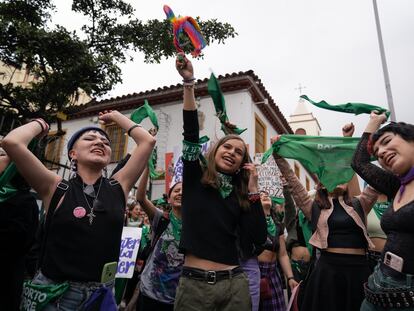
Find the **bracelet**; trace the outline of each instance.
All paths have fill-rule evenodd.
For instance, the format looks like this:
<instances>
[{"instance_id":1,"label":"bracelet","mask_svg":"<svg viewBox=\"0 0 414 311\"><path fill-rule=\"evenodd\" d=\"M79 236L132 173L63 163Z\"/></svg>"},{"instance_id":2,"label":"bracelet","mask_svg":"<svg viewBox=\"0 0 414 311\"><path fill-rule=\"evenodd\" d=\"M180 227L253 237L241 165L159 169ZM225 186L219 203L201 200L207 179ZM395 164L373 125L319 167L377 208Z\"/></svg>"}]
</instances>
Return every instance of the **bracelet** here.
<instances>
[{"instance_id":1,"label":"bracelet","mask_svg":"<svg viewBox=\"0 0 414 311\"><path fill-rule=\"evenodd\" d=\"M252 203L256 202L260 200L260 193L258 192L254 193L248 193L248 200Z\"/></svg>"},{"instance_id":2,"label":"bracelet","mask_svg":"<svg viewBox=\"0 0 414 311\"><path fill-rule=\"evenodd\" d=\"M296 279L292 276L290 277L288 277L287 279L288 283L290 280L294 280Z\"/></svg>"},{"instance_id":3,"label":"bracelet","mask_svg":"<svg viewBox=\"0 0 414 311\"><path fill-rule=\"evenodd\" d=\"M194 77L192 77L188 79L183 79L182 81L185 83L192 82L196 80Z\"/></svg>"},{"instance_id":4,"label":"bracelet","mask_svg":"<svg viewBox=\"0 0 414 311\"><path fill-rule=\"evenodd\" d=\"M130 135L132 130L138 127L143 127L139 124L135 124L133 125L128 129L127 134L128 136L132 136Z\"/></svg>"},{"instance_id":5,"label":"bracelet","mask_svg":"<svg viewBox=\"0 0 414 311\"><path fill-rule=\"evenodd\" d=\"M184 88L189 89L194 88L195 84L194 82L184 82L183 84Z\"/></svg>"},{"instance_id":6,"label":"bracelet","mask_svg":"<svg viewBox=\"0 0 414 311\"><path fill-rule=\"evenodd\" d=\"M45 130L44 124L38 119L34 119L32 120L31 121L31 122L35 122L39 124L41 128L41 132L42 134Z\"/></svg>"}]
</instances>

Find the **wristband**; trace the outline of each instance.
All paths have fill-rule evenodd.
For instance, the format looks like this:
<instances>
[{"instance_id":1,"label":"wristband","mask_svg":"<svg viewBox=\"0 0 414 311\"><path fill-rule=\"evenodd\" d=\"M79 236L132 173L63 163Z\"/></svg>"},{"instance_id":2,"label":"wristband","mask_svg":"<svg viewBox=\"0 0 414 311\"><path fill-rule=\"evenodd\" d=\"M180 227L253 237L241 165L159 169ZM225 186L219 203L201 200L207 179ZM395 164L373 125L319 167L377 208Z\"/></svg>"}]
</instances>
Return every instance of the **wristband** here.
<instances>
[{"instance_id":1,"label":"wristband","mask_svg":"<svg viewBox=\"0 0 414 311\"><path fill-rule=\"evenodd\" d=\"M288 283L290 280L295 280L293 276L289 277L287 279Z\"/></svg>"},{"instance_id":2,"label":"wristband","mask_svg":"<svg viewBox=\"0 0 414 311\"><path fill-rule=\"evenodd\" d=\"M38 119L34 119L32 120L31 121L31 122L35 122L39 124L41 128L41 132L42 134L45 130L44 124Z\"/></svg>"},{"instance_id":3,"label":"wristband","mask_svg":"<svg viewBox=\"0 0 414 311\"><path fill-rule=\"evenodd\" d=\"M184 88L185 88L189 89L194 88L195 85L194 82L184 82L183 84Z\"/></svg>"},{"instance_id":4,"label":"wristband","mask_svg":"<svg viewBox=\"0 0 414 311\"><path fill-rule=\"evenodd\" d=\"M192 82L196 80L194 77L192 77L188 79L183 79L182 81L185 83Z\"/></svg>"},{"instance_id":5,"label":"wristband","mask_svg":"<svg viewBox=\"0 0 414 311\"><path fill-rule=\"evenodd\" d=\"M133 125L128 129L127 134L128 136L132 136L130 135L132 130L138 127L143 127L139 124L135 124Z\"/></svg>"}]
</instances>

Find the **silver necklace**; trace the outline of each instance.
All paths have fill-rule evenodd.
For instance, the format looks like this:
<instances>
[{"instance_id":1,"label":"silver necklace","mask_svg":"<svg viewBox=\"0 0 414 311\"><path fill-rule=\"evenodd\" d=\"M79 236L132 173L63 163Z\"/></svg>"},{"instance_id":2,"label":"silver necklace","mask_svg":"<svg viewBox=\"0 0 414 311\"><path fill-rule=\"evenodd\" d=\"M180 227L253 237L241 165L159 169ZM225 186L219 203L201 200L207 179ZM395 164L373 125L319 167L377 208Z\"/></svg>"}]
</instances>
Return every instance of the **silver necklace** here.
<instances>
[{"instance_id":1,"label":"silver necklace","mask_svg":"<svg viewBox=\"0 0 414 311\"><path fill-rule=\"evenodd\" d=\"M89 214L85 215L89 218L89 224L92 225L93 221L93 220L96 216L94 213L94 209L99 195L103 179L103 177L102 176L100 182L96 196L95 195L92 204L92 208L90 205L87 199L85 194L85 190L89 190L90 193L89 185L85 186L85 184L82 180L83 186L83 190L82 192L87 205L88 206L90 210ZM93 193L94 195L94 190ZM92 186L93 188L93 185Z\"/></svg>"}]
</instances>

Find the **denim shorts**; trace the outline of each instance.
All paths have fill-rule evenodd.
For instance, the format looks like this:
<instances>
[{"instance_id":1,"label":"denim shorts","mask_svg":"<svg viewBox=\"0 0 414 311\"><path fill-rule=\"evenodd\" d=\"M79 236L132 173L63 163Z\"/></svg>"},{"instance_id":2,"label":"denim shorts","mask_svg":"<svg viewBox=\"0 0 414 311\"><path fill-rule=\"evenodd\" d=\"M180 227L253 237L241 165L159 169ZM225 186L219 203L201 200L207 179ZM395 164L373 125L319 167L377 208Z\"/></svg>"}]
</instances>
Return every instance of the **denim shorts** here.
<instances>
[{"instance_id":1,"label":"denim shorts","mask_svg":"<svg viewBox=\"0 0 414 311\"><path fill-rule=\"evenodd\" d=\"M87 301L94 291L103 286L113 288L114 281L109 282L104 284L95 282L73 282L69 281L70 286L68 290L60 297L55 301L48 304L44 309L44 311L71 311L80 310L86 301ZM56 284L58 283L48 278L39 270L32 281L33 284L44 285Z\"/></svg>"}]
</instances>

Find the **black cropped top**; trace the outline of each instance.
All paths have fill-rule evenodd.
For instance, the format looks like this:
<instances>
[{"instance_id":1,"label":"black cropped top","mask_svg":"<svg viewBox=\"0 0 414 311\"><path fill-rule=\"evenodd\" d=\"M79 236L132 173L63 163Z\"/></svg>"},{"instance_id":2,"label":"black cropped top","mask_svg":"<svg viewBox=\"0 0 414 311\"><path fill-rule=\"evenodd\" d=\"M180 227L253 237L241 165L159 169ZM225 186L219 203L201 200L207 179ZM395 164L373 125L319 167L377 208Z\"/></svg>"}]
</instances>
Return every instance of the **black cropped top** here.
<instances>
[{"instance_id":1,"label":"black cropped top","mask_svg":"<svg viewBox=\"0 0 414 311\"><path fill-rule=\"evenodd\" d=\"M414 274L414 217L414 200L395 211L392 205L383 215L381 219L381 227L388 237L382 253L383 257L386 252L390 252L402 258L403 260L403 267L402 272L408 274ZM367 148L370 133L364 133L359 143L352 162L353 169L370 185L378 191L386 195L390 201L394 198L400 187L400 181L395 175L371 163Z\"/></svg>"},{"instance_id":2,"label":"black cropped top","mask_svg":"<svg viewBox=\"0 0 414 311\"><path fill-rule=\"evenodd\" d=\"M346 212L337 199L333 199L333 209L332 213L329 217L328 222L329 231L328 238L328 247L339 248L367 248L367 242L362 229L358 226L352 218Z\"/></svg>"}]
</instances>

